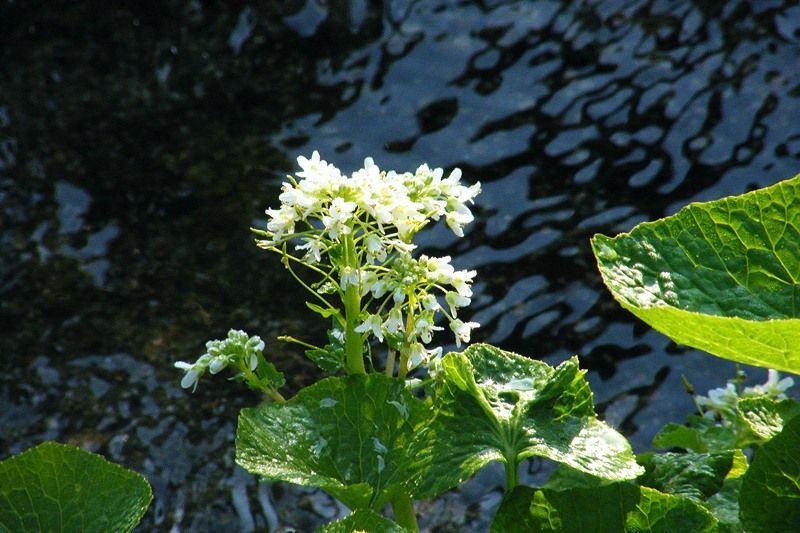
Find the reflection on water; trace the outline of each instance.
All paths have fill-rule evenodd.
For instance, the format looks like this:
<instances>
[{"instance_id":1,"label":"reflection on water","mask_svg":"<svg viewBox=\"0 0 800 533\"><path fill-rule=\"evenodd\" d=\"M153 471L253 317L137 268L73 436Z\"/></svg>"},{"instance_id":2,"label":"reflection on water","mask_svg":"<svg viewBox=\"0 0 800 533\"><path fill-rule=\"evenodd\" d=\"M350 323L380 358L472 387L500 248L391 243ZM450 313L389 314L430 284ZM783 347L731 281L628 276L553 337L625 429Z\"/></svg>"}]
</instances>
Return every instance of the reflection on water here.
<instances>
[{"instance_id":1,"label":"reflection on water","mask_svg":"<svg viewBox=\"0 0 800 533\"><path fill-rule=\"evenodd\" d=\"M475 223L463 241L435 229L422 236L428 252L453 254L456 265L480 271L472 318L483 323L475 337L554 363L577 352L594 385L601 411L642 449L665 420L682 418L692 407L679 382L684 373L701 389L721 385L734 366L676 346L623 312L602 287L587 243L592 234L624 231L641 221L667 215L688 202L739 193L789 177L800 168L800 86L796 80L800 43L800 8L790 1L674 2L387 1L379 8L366 1L298 1L256 4L187 2L138 3L124 7L81 3L48 11L13 2L0 8L0 242L0 457L47 439L65 440L99 452L148 476L157 497L141 529L228 530L262 528L269 522L271 497L281 522L305 531L342 510L320 494L279 485L269 488L234 469L232 440L237 410L258 400L239 386L208 381L191 396L180 390L172 362L198 353L204 341L236 326L262 336L323 334L309 314L293 305L302 295L288 284L278 262L254 248L247 230L275 200L280 178L293 169L293 157L316 149L343 169L356 169L369 154L384 168L411 169L423 161L442 167L461 166L467 178L484 182ZM491 471L428 513L444 528L481 531L498 499L498 476ZM289 349L272 342L270 348L295 389L315 378L314 369Z\"/></svg>"}]
</instances>

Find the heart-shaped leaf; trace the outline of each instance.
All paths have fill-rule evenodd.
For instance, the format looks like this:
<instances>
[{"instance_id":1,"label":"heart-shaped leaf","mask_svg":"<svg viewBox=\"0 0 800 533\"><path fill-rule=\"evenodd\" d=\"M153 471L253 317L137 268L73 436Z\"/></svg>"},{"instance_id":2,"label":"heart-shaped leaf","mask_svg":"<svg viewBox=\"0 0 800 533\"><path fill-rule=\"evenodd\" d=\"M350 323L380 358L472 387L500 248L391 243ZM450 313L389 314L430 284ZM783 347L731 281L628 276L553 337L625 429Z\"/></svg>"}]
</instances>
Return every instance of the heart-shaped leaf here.
<instances>
[{"instance_id":1,"label":"heart-shaped leaf","mask_svg":"<svg viewBox=\"0 0 800 533\"><path fill-rule=\"evenodd\" d=\"M673 216L637 226L631 232L612 238L597 234L591 241L604 282L622 306L675 341L734 361L796 373L800 372L800 213L800 175L772 186L739 196L689 205Z\"/></svg>"},{"instance_id":2,"label":"heart-shaped leaf","mask_svg":"<svg viewBox=\"0 0 800 533\"><path fill-rule=\"evenodd\" d=\"M152 500L151 487L141 475L109 462L102 457L71 446L47 442L0 463L0 531L51 532L87 532L130 531L138 524Z\"/></svg>"},{"instance_id":3,"label":"heart-shaped leaf","mask_svg":"<svg viewBox=\"0 0 800 533\"><path fill-rule=\"evenodd\" d=\"M284 403L266 405L252 409L243 409L240 415L236 443L237 452L236 461L247 470L269 478L324 489L353 509L370 507L378 510L396 491L401 490L408 477L407 449L415 431L430 418L429 407L406 391L403 380L388 378L379 374L328 378L302 390L292 399Z\"/></svg>"},{"instance_id":4,"label":"heart-shaped leaf","mask_svg":"<svg viewBox=\"0 0 800 533\"><path fill-rule=\"evenodd\" d=\"M450 353L442 359L434 395L435 419L419 431L412 447L415 494L422 497L434 496L459 484L491 461L504 461L507 466L507 475L514 477L520 460L533 456L542 456L599 477L614 480L633 479L643 471L635 460L628 442L623 436L596 418L590 390L575 357L556 368L488 345L471 345L464 353Z\"/></svg>"}]
</instances>

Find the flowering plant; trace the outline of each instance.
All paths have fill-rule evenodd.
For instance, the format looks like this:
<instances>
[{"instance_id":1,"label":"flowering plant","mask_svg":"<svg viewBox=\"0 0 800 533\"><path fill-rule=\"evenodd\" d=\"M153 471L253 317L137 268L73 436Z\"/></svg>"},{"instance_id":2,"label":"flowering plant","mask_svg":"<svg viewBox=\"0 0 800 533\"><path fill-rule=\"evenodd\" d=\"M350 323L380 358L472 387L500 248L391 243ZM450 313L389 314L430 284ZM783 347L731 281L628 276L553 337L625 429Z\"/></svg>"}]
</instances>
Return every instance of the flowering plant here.
<instances>
[{"instance_id":1,"label":"flowering plant","mask_svg":"<svg viewBox=\"0 0 800 533\"><path fill-rule=\"evenodd\" d=\"M800 443L800 403L784 397L793 381L770 371L766 384L742 389L740 379L695 400L701 415L690 418L686 426L668 424L653 443L685 452L634 455L627 440L595 415L592 394L575 357L555 367L481 343L447 355L431 343L446 322L460 348L479 324L458 318L462 308L470 305L475 271L455 270L449 257L415 256L414 235L441 218L459 238L473 218L469 206L480 191L480 184L462 185L458 168L448 174L421 164L414 172L381 171L370 157L348 177L314 152L311 158L297 158L301 171L283 184L278 209L268 209L266 229L254 229L259 247L279 254L289 274L309 292L307 306L331 323L325 347L290 337L279 338L302 346L310 359L331 375L285 399L278 390L284 383L283 375L265 358L261 339L233 329L225 340L208 342L205 353L195 363L175 363L185 372L181 386L194 389L203 373L233 369L234 377L266 395L266 403L240 413L236 444L237 464L266 478L322 488L354 511L343 520L323 527L321 531L418 531L414 500L433 497L460 484L490 462L504 463L507 492L493 523L492 531L583 531L587 522L604 531L643 530L739 531L743 524L762 532L754 518L764 502L792 512L798 485L784 487L788 497L762 488L765 475L794 480L795 472L775 463L774 456ZM733 321L703 314L714 308L687 278L700 275L697 285L722 286L721 277L706 270L672 271L669 267L706 260L714 254L686 259L679 254L718 244L705 238L702 225L694 243L675 247L658 230L673 223L669 218L612 240L598 235L593 242L603 278L622 305L660 329L726 357L754 362L753 347L788 345L773 333L791 331L773 314L789 304L769 296L771 305L721 298L717 308L769 312L770 323L753 323L751 311ZM538 455L560 464L543 488L519 485L520 461ZM778 361L770 351L770 360L791 371L800 368L792 351ZM429 373L423 387L407 374L416 368ZM708 211L725 221L733 217L715 206ZM758 448L752 467L741 450ZM394 523L379 514L391 503ZM721 328L730 339L710 334L711 326ZM767 333L752 344L751 330ZM722 267L738 283L736 270ZM783 191L773 197L796 197ZM739 207L736 216L753 210ZM372 349L383 343L385 352Z\"/></svg>"},{"instance_id":2,"label":"flowering plant","mask_svg":"<svg viewBox=\"0 0 800 533\"><path fill-rule=\"evenodd\" d=\"M228 367L252 388L264 392L272 402L241 414L237 438L237 462L249 470L269 478L322 487L356 511L351 520L366 520L390 501L398 524L413 531L417 528L412 498L434 496L457 485L490 461L505 462L509 489L517 484L520 460L538 454L610 480L630 479L639 472L628 443L615 431L595 418L589 389L574 358L556 368L485 345L474 345L462 353L443 354L441 346L432 346L436 333L448 327L457 347L469 342L477 323L460 318L461 310L471 303L474 271L455 269L450 258L416 254L415 235L427 225L442 219L459 238L474 217L469 206L480 191L480 184L462 185L460 169L446 173L423 164L413 172L383 171L368 157L362 168L347 176L314 152L310 158L298 157L300 171L282 184L278 208L268 209L266 228L254 229L259 247L279 254L290 275L310 293L306 305L331 323L325 347L283 335L280 339L301 345L310 359L332 375L286 401L278 391L284 378L264 357L262 340L233 329L224 341L209 341L205 353L194 363L176 362L185 373L181 386L194 389L205 371L215 374ZM418 368L429 371L424 402L410 392L419 386L407 373ZM535 416L527 411L548 397Z\"/></svg>"}]
</instances>

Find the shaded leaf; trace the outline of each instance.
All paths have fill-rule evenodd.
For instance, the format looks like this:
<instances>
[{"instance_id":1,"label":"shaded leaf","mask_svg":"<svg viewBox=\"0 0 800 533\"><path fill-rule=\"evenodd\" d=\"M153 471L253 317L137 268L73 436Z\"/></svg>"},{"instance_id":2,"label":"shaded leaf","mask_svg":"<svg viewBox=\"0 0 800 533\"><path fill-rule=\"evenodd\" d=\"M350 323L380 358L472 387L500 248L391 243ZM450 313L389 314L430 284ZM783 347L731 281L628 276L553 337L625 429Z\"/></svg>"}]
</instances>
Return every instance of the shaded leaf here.
<instances>
[{"instance_id":1,"label":"shaded leaf","mask_svg":"<svg viewBox=\"0 0 800 533\"><path fill-rule=\"evenodd\" d=\"M336 330L334 325L327 333L329 343L322 348L310 349L305 351L305 355L320 368L330 374L336 374L343 370L345 357L344 346L343 341L334 334Z\"/></svg>"},{"instance_id":2,"label":"shaded leaf","mask_svg":"<svg viewBox=\"0 0 800 533\"><path fill-rule=\"evenodd\" d=\"M635 461L629 444L624 437L595 418L591 392L575 357L555 368L544 363L519 356L488 345L476 344L461 353L450 353L441 360L441 368L437 373L434 399L435 419L418 433L411 454L417 474L414 480L415 495L429 498L459 484L491 461L503 461L513 469L522 458L542 456L599 477L615 480L635 478L642 470Z\"/></svg>"},{"instance_id":3,"label":"shaded leaf","mask_svg":"<svg viewBox=\"0 0 800 533\"><path fill-rule=\"evenodd\" d=\"M683 496L702 502L720 490L726 477L733 465L734 450L724 452L708 453L682 453L642 454L636 458L645 468L645 473L637 481L643 486L653 488L665 493Z\"/></svg>"},{"instance_id":4,"label":"shaded leaf","mask_svg":"<svg viewBox=\"0 0 800 533\"><path fill-rule=\"evenodd\" d=\"M675 215L653 222L640 224L630 232L613 238L597 234L592 241L593 250L605 283L620 304L653 327L680 343L735 361L792 372L800 373L800 304L800 180L799 176L760 190L711 202L690 204Z\"/></svg>"},{"instance_id":5,"label":"shaded leaf","mask_svg":"<svg viewBox=\"0 0 800 533\"><path fill-rule=\"evenodd\" d=\"M707 509L687 498L662 493L656 490L627 483L614 483L606 486L590 488L576 488L562 491L518 487L504 500L495 517L491 529L492 533L510 533L567 532L574 533L638 532L686 532L699 533L716 531L717 521Z\"/></svg>"},{"instance_id":6,"label":"shaded leaf","mask_svg":"<svg viewBox=\"0 0 800 533\"><path fill-rule=\"evenodd\" d=\"M243 409L240 415L236 443L236 462L249 471L273 479L324 489L352 508L371 507L377 509L407 481L407 448L416 429L429 418L429 408L406 391L403 381L374 374L325 379L300 391L295 397L285 403L265 405L254 409Z\"/></svg>"},{"instance_id":7,"label":"shaded leaf","mask_svg":"<svg viewBox=\"0 0 800 533\"><path fill-rule=\"evenodd\" d=\"M0 462L0 530L34 532L87 532L130 531L138 524L152 500L151 487L141 475L109 462L102 457L73 447L52 442L47 442Z\"/></svg>"},{"instance_id":8,"label":"shaded leaf","mask_svg":"<svg viewBox=\"0 0 800 533\"><path fill-rule=\"evenodd\" d=\"M662 428L653 440L653 446L667 448L681 448L701 453L721 451L735 449L737 445L737 437L731 429L717 425L714 421L700 416L692 415L688 417L687 425L668 423Z\"/></svg>"},{"instance_id":9,"label":"shaded leaf","mask_svg":"<svg viewBox=\"0 0 800 533\"><path fill-rule=\"evenodd\" d=\"M741 477L726 479L721 489L715 494L707 500L706 504L720 524L720 533L743 533L744 531L739 516L739 498L742 481Z\"/></svg>"},{"instance_id":10,"label":"shaded leaf","mask_svg":"<svg viewBox=\"0 0 800 533\"><path fill-rule=\"evenodd\" d=\"M800 417L795 417L787 423L781 432L757 450L751 465L743 477L739 501L742 523L747 531L753 533L771 533L797 530L800 525L800 454Z\"/></svg>"}]
</instances>

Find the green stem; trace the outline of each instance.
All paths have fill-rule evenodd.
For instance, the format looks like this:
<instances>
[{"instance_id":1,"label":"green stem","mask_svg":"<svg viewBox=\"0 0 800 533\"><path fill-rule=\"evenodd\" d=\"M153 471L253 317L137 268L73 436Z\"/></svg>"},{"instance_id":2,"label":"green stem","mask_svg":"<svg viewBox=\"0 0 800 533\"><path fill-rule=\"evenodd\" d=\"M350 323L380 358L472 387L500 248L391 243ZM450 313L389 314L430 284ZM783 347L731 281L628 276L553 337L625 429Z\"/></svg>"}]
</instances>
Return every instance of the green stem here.
<instances>
[{"instance_id":1,"label":"green stem","mask_svg":"<svg viewBox=\"0 0 800 533\"><path fill-rule=\"evenodd\" d=\"M519 464L515 457L513 460L507 459L505 463L506 485L506 494L510 493L519 483Z\"/></svg>"},{"instance_id":2,"label":"green stem","mask_svg":"<svg viewBox=\"0 0 800 533\"><path fill-rule=\"evenodd\" d=\"M391 377L393 376L395 362L396 352L391 347L388 351L385 372L386 376Z\"/></svg>"},{"instance_id":3,"label":"green stem","mask_svg":"<svg viewBox=\"0 0 800 533\"><path fill-rule=\"evenodd\" d=\"M405 493L400 492L392 500L392 506L393 508L395 521L401 526L414 532L419 532L416 516L411 498Z\"/></svg>"},{"instance_id":4,"label":"green stem","mask_svg":"<svg viewBox=\"0 0 800 533\"><path fill-rule=\"evenodd\" d=\"M283 403L287 400L276 390L271 388L266 390L266 395L276 403Z\"/></svg>"},{"instance_id":5,"label":"green stem","mask_svg":"<svg viewBox=\"0 0 800 533\"><path fill-rule=\"evenodd\" d=\"M362 350L363 344L360 334L354 330L359 326L361 307L359 288L357 284L349 284L345 290L343 301L345 308L345 364L348 374L366 374ZM342 235L345 268L358 269L357 261L352 234Z\"/></svg>"}]
</instances>

